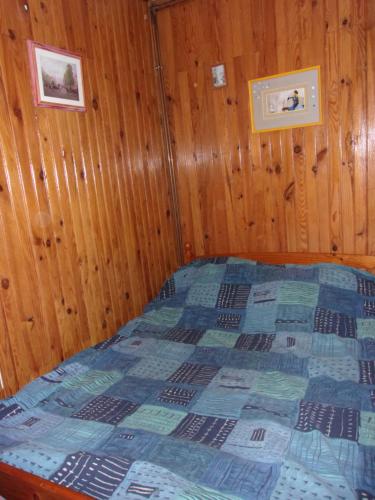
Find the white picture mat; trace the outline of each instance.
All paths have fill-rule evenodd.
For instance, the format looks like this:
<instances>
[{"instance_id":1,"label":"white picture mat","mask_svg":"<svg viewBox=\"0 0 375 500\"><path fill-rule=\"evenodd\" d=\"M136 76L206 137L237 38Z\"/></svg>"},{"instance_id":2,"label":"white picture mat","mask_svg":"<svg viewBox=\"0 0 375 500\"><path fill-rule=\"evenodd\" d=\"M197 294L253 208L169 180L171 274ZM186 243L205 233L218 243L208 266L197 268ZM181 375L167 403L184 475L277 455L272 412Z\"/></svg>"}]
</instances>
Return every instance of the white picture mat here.
<instances>
[{"instance_id":1,"label":"white picture mat","mask_svg":"<svg viewBox=\"0 0 375 500\"><path fill-rule=\"evenodd\" d=\"M35 56L37 71L38 84L41 101L57 104L77 106L82 107L84 106L84 99L82 79L82 72L81 61L77 58L36 47L35 50ZM77 100L62 98L46 96L44 92L44 88L42 74L42 66L41 57L45 57L49 59L53 59L67 64L71 64L76 66L77 75L78 93L79 99Z\"/></svg>"},{"instance_id":2,"label":"white picture mat","mask_svg":"<svg viewBox=\"0 0 375 500\"><path fill-rule=\"evenodd\" d=\"M253 132L260 132L264 130L288 128L317 124L321 123L319 68L317 67L301 71L294 72L278 76L251 81L250 84L251 96L250 94L251 104ZM267 95L277 92L292 91L304 87L304 109L299 110L287 111L280 113L266 113L266 104Z\"/></svg>"}]
</instances>

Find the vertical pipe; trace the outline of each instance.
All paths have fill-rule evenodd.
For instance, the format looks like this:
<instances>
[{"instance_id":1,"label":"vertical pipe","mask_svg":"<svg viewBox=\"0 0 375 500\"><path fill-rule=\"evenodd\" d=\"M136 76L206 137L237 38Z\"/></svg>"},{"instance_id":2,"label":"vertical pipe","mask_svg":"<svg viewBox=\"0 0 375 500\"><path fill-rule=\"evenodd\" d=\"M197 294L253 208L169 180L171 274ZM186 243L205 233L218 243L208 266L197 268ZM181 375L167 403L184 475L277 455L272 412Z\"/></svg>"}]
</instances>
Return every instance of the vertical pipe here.
<instances>
[{"instance_id":1,"label":"vertical pipe","mask_svg":"<svg viewBox=\"0 0 375 500\"><path fill-rule=\"evenodd\" d=\"M184 0L173 0L162 5L153 6L151 1L149 5L154 63L154 67L158 85L158 92L160 111L161 116L162 134L165 156L167 163L168 174L172 203L172 215L174 220L177 249L177 255L180 266L184 261L184 256L181 227L180 210L177 187L176 176L170 130L168 118L167 107L163 74L163 70L161 62L160 43L156 14L159 9Z\"/></svg>"}]
</instances>

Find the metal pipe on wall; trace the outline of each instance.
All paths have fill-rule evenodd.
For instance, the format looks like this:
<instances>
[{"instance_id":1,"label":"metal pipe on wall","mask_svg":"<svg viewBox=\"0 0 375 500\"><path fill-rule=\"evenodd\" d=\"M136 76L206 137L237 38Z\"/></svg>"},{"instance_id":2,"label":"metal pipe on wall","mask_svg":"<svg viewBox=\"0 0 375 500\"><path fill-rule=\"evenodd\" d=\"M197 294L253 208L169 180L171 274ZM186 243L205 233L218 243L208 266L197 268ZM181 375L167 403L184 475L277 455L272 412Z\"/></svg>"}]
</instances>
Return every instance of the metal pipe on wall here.
<instances>
[{"instance_id":1,"label":"metal pipe on wall","mask_svg":"<svg viewBox=\"0 0 375 500\"><path fill-rule=\"evenodd\" d=\"M176 175L170 129L167 110L166 96L161 59L159 34L157 22L157 12L160 10L182 2L187 0L169 0L156 2L151 0L149 2L149 11L151 26L152 41L154 64L154 68L156 73L161 119L163 141L170 183L170 187L172 203L172 214L174 219L177 249L177 255L180 264L184 264L184 255L181 226L180 209L177 186Z\"/></svg>"}]
</instances>

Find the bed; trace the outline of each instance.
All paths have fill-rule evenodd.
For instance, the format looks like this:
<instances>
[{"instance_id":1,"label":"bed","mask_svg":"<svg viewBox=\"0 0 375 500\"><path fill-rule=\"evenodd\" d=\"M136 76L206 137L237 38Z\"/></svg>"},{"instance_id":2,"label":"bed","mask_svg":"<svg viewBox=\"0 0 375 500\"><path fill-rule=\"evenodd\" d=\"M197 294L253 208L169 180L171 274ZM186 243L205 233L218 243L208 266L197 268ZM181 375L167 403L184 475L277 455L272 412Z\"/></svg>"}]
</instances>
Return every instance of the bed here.
<instances>
[{"instance_id":1,"label":"bed","mask_svg":"<svg viewBox=\"0 0 375 500\"><path fill-rule=\"evenodd\" d=\"M111 338L76 355L22 389L13 397L0 402L0 494L9 499L18 498L181 499L225 500L230 499L372 499L375 495L375 276L360 268L375 269L375 257L286 254L252 255L243 256L196 259L181 268L168 279L155 299L146 307L143 315L130 322Z\"/></svg>"}]
</instances>

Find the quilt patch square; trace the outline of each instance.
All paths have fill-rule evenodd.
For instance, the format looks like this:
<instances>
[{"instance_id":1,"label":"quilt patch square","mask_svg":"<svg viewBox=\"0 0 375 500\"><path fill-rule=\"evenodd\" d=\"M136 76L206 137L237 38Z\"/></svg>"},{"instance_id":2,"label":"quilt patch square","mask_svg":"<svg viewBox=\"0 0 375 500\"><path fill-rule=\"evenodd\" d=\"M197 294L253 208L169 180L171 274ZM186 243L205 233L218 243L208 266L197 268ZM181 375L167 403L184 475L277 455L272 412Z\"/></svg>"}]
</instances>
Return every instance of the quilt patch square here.
<instances>
[{"instance_id":1,"label":"quilt patch square","mask_svg":"<svg viewBox=\"0 0 375 500\"><path fill-rule=\"evenodd\" d=\"M236 343L240 335L239 333L222 331L223 330L207 330L202 337L198 343L198 346L205 347L221 347L232 348Z\"/></svg>"},{"instance_id":2,"label":"quilt patch square","mask_svg":"<svg viewBox=\"0 0 375 500\"><path fill-rule=\"evenodd\" d=\"M341 313L337 313L327 309L317 307L316 309L314 321L314 331L321 332L319 333L335 334L341 337L356 338L356 323L355 319L346 315Z\"/></svg>"},{"instance_id":3,"label":"quilt patch square","mask_svg":"<svg viewBox=\"0 0 375 500\"><path fill-rule=\"evenodd\" d=\"M252 392L247 397L246 403L243 407L241 414L242 419L247 420L271 420L289 428L293 426L295 422L298 410L298 400L278 399L263 395L256 394Z\"/></svg>"},{"instance_id":4,"label":"quilt patch square","mask_svg":"<svg viewBox=\"0 0 375 500\"><path fill-rule=\"evenodd\" d=\"M295 356L307 358L311 354L312 346L312 337L311 333L297 332L291 332L285 331L283 332L281 331L277 333L275 338L272 343L272 352L287 353L293 353Z\"/></svg>"},{"instance_id":5,"label":"quilt patch square","mask_svg":"<svg viewBox=\"0 0 375 500\"><path fill-rule=\"evenodd\" d=\"M349 290L357 291L357 279L356 275L352 272L340 269L336 269L329 266L324 266L319 269L319 283Z\"/></svg>"},{"instance_id":6,"label":"quilt patch square","mask_svg":"<svg viewBox=\"0 0 375 500\"><path fill-rule=\"evenodd\" d=\"M186 389L171 386L165 388L159 393L158 400L164 403L172 404L186 407L191 401L194 397L197 392L196 390Z\"/></svg>"},{"instance_id":7,"label":"quilt patch square","mask_svg":"<svg viewBox=\"0 0 375 500\"><path fill-rule=\"evenodd\" d=\"M113 425L106 424L101 422L91 421L84 421L77 419L65 418L63 422L53 427L46 433L39 437L39 443L43 443L49 447L70 452L73 449L83 449L87 451L92 451L101 445L109 436L113 430Z\"/></svg>"},{"instance_id":8,"label":"quilt patch square","mask_svg":"<svg viewBox=\"0 0 375 500\"><path fill-rule=\"evenodd\" d=\"M358 357L363 359L364 360L374 360L375 358L375 339L369 338L367 338L359 340L360 354Z\"/></svg>"},{"instance_id":9,"label":"quilt patch square","mask_svg":"<svg viewBox=\"0 0 375 500\"><path fill-rule=\"evenodd\" d=\"M361 411L360 414L360 420L359 435L358 442L363 445L368 446L375 447L375 412Z\"/></svg>"},{"instance_id":10,"label":"quilt patch square","mask_svg":"<svg viewBox=\"0 0 375 500\"><path fill-rule=\"evenodd\" d=\"M217 316L216 326L220 328L227 329L238 329L240 326L241 319L241 315L240 314L228 313L222 313Z\"/></svg>"},{"instance_id":11,"label":"quilt patch square","mask_svg":"<svg viewBox=\"0 0 375 500\"><path fill-rule=\"evenodd\" d=\"M263 420L239 420L223 446L222 450L247 460L255 460L258 462L266 462L275 463L280 462L286 453L291 434L291 430L281 425L271 421Z\"/></svg>"},{"instance_id":12,"label":"quilt patch square","mask_svg":"<svg viewBox=\"0 0 375 500\"><path fill-rule=\"evenodd\" d=\"M187 329L176 327L169 330L164 337L165 340L170 340L176 342L196 345L202 337L204 333L204 330L198 329Z\"/></svg>"},{"instance_id":13,"label":"quilt patch square","mask_svg":"<svg viewBox=\"0 0 375 500\"><path fill-rule=\"evenodd\" d=\"M270 499L278 477L280 465L247 460L226 453L218 456L208 464L207 468L203 476L202 481L206 484L221 491L232 491L236 498L247 499ZM288 500L294 497L290 496Z\"/></svg>"},{"instance_id":14,"label":"quilt patch square","mask_svg":"<svg viewBox=\"0 0 375 500\"><path fill-rule=\"evenodd\" d=\"M276 331L280 332L283 331L288 331L289 333L300 332L306 332L310 333L313 326L315 309L309 306L290 304L279 304L277 308L276 321L275 319Z\"/></svg>"},{"instance_id":15,"label":"quilt patch square","mask_svg":"<svg viewBox=\"0 0 375 500\"><path fill-rule=\"evenodd\" d=\"M220 283L224 277L226 266L222 264L207 263L200 268L199 277L199 282L203 284L214 283Z\"/></svg>"},{"instance_id":16,"label":"quilt patch square","mask_svg":"<svg viewBox=\"0 0 375 500\"><path fill-rule=\"evenodd\" d=\"M193 413L205 415L222 418L228 418L239 419L243 408L246 404L249 395L244 391L232 391L229 397L228 390L227 389L210 387L205 389L200 397L191 410Z\"/></svg>"},{"instance_id":17,"label":"quilt patch square","mask_svg":"<svg viewBox=\"0 0 375 500\"><path fill-rule=\"evenodd\" d=\"M358 362L351 357L333 358L325 358L315 357L311 356L308 361L308 372L310 378L326 376L338 381L351 380L358 383L359 373Z\"/></svg>"},{"instance_id":18,"label":"quilt patch square","mask_svg":"<svg viewBox=\"0 0 375 500\"><path fill-rule=\"evenodd\" d=\"M319 285L315 283L309 283L298 281L294 282L292 281L286 281L281 284L278 295L278 303L283 304L292 304L313 307L317 305L319 293Z\"/></svg>"},{"instance_id":19,"label":"quilt patch square","mask_svg":"<svg viewBox=\"0 0 375 500\"><path fill-rule=\"evenodd\" d=\"M357 289L358 293L364 296L375 296L375 282L372 280L366 279L360 276L357 276Z\"/></svg>"},{"instance_id":20,"label":"quilt patch square","mask_svg":"<svg viewBox=\"0 0 375 500\"><path fill-rule=\"evenodd\" d=\"M309 467L299 461L290 460L286 459L281 466L281 470L274 490L269 500L312 499L339 500L345 500L353 497L353 490L348 485L346 480L339 481L339 484L333 484L337 477L340 478L341 475L339 471L337 476L329 474L324 477L314 474L309 473ZM321 451L319 448L314 456L319 455Z\"/></svg>"},{"instance_id":21,"label":"quilt patch square","mask_svg":"<svg viewBox=\"0 0 375 500\"><path fill-rule=\"evenodd\" d=\"M216 308L220 309L224 309L228 308L233 309L245 309L250 292L251 287L249 285L227 284L223 283L225 284L221 284L216 304Z\"/></svg>"},{"instance_id":22,"label":"quilt patch square","mask_svg":"<svg viewBox=\"0 0 375 500\"><path fill-rule=\"evenodd\" d=\"M140 429L158 434L165 435L170 434L185 417L188 413L178 410L176 410L158 406L144 404L137 409L136 412L125 418L119 426L129 428Z\"/></svg>"},{"instance_id":23,"label":"quilt patch square","mask_svg":"<svg viewBox=\"0 0 375 500\"><path fill-rule=\"evenodd\" d=\"M271 333L276 331L276 322L278 307L276 301L265 301L263 302L259 302L254 304L247 305L246 316L244 323L243 330L246 333Z\"/></svg>"},{"instance_id":24,"label":"quilt patch square","mask_svg":"<svg viewBox=\"0 0 375 500\"><path fill-rule=\"evenodd\" d=\"M100 394L107 390L111 386L124 377L120 372L112 371L90 370L90 371L68 378L62 382L61 386L69 390L82 389L91 394Z\"/></svg>"},{"instance_id":25,"label":"quilt patch square","mask_svg":"<svg viewBox=\"0 0 375 500\"><path fill-rule=\"evenodd\" d=\"M256 351L267 352L271 350L273 342L275 338L275 334L242 334L238 339L235 345L236 349L247 351Z\"/></svg>"},{"instance_id":26,"label":"quilt patch square","mask_svg":"<svg viewBox=\"0 0 375 500\"><path fill-rule=\"evenodd\" d=\"M308 380L302 377L287 374L277 371L268 371L270 372L259 373L252 389L254 393L271 397L278 399L297 400L304 396L308 384Z\"/></svg>"},{"instance_id":27,"label":"quilt patch square","mask_svg":"<svg viewBox=\"0 0 375 500\"><path fill-rule=\"evenodd\" d=\"M80 410L72 415L72 418L75 418L83 420L94 420L94 421L106 423L114 425L118 424L125 416L129 415L137 409L138 405L133 402L112 397L101 395L91 401Z\"/></svg>"},{"instance_id":28,"label":"quilt patch square","mask_svg":"<svg viewBox=\"0 0 375 500\"><path fill-rule=\"evenodd\" d=\"M341 408L330 405L307 401L300 401L298 420L295 429L303 432L309 432L313 430L317 430L327 437L334 438L339 438L354 441L358 441L358 433L360 414L358 410L350 408Z\"/></svg>"},{"instance_id":29,"label":"quilt patch square","mask_svg":"<svg viewBox=\"0 0 375 500\"><path fill-rule=\"evenodd\" d=\"M128 362L129 368L134 365L138 358L154 354L158 342L157 338L148 337L143 337L135 335L130 336L132 337L125 339L120 343L112 347L112 350L121 353L125 356L131 356L132 362ZM109 359L109 365L113 357L111 352L111 356Z\"/></svg>"},{"instance_id":30,"label":"quilt patch square","mask_svg":"<svg viewBox=\"0 0 375 500\"><path fill-rule=\"evenodd\" d=\"M181 361L170 359L165 359L157 357L153 357L149 356L142 359L134 366L128 371L128 375L134 377L143 378L147 378L159 380L166 380L171 374L175 372L177 368L181 365Z\"/></svg>"},{"instance_id":31,"label":"quilt patch square","mask_svg":"<svg viewBox=\"0 0 375 500\"><path fill-rule=\"evenodd\" d=\"M157 326L168 327L172 327L176 325L180 319L183 313L183 308L171 307L162 307L155 310L151 310L147 312L143 315L143 321Z\"/></svg>"},{"instance_id":32,"label":"quilt patch square","mask_svg":"<svg viewBox=\"0 0 375 500\"><path fill-rule=\"evenodd\" d=\"M345 490L340 486L347 484L346 489L353 489L357 481L357 472L353 466L354 463L358 463L358 453L360 447L357 442L345 439L332 439L325 437L318 429L308 432L293 431L287 454L287 458L302 466L305 473L308 471L314 479L318 478L323 479L322 476L331 483L336 478L335 482L345 499L349 498L353 495L344 496Z\"/></svg>"},{"instance_id":33,"label":"quilt patch square","mask_svg":"<svg viewBox=\"0 0 375 500\"><path fill-rule=\"evenodd\" d=\"M191 287L186 300L186 304L192 306L200 306L209 308L211 307L215 307L220 287L220 283L203 283L197 282Z\"/></svg>"},{"instance_id":34,"label":"quilt patch square","mask_svg":"<svg viewBox=\"0 0 375 500\"><path fill-rule=\"evenodd\" d=\"M242 263L242 264L237 262L232 264L228 261L226 267L226 271L223 280L225 283L234 284L249 284L255 282L256 272L256 267L255 263L251 265L250 261Z\"/></svg>"},{"instance_id":35,"label":"quilt patch square","mask_svg":"<svg viewBox=\"0 0 375 500\"><path fill-rule=\"evenodd\" d=\"M155 356L161 359L168 359L180 362L181 363L185 361L194 353L195 349L194 345L177 342L171 342L167 340L159 340L156 351Z\"/></svg>"},{"instance_id":36,"label":"quilt patch square","mask_svg":"<svg viewBox=\"0 0 375 500\"><path fill-rule=\"evenodd\" d=\"M68 455L62 466L49 479L53 482L60 485L72 488L80 492L101 500L108 499L114 492L126 476L131 466L132 461L128 459L109 456L104 457L80 451L79 452Z\"/></svg>"},{"instance_id":37,"label":"quilt patch square","mask_svg":"<svg viewBox=\"0 0 375 500\"><path fill-rule=\"evenodd\" d=\"M177 326L187 329L193 329L206 330L215 327L217 319L217 310L214 308L210 308L198 306L187 306L184 308L184 312Z\"/></svg>"},{"instance_id":38,"label":"quilt patch square","mask_svg":"<svg viewBox=\"0 0 375 500\"><path fill-rule=\"evenodd\" d=\"M220 369L217 367L208 365L187 363L183 363L168 379L169 382L178 383L190 384L203 385L208 385L215 376Z\"/></svg>"},{"instance_id":39,"label":"quilt patch square","mask_svg":"<svg viewBox=\"0 0 375 500\"><path fill-rule=\"evenodd\" d=\"M359 363L359 373L360 371L359 382L362 384L368 384L372 385L375 384L375 361L371 360L360 360Z\"/></svg>"},{"instance_id":40,"label":"quilt patch square","mask_svg":"<svg viewBox=\"0 0 375 500\"><path fill-rule=\"evenodd\" d=\"M233 419L224 419L190 413L185 418L171 434L171 436L201 443L214 448L220 448L223 444L234 427L237 421Z\"/></svg>"},{"instance_id":41,"label":"quilt patch square","mask_svg":"<svg viewBox=\"0 0 375 500\"><path fill-rule=\"evenodd\" d=\"M371 338L375 339L375 319L368 319L358 318L357 321L357 335L359 339L364 338Z\"/></svg>"}]
</instances>

